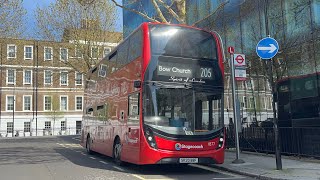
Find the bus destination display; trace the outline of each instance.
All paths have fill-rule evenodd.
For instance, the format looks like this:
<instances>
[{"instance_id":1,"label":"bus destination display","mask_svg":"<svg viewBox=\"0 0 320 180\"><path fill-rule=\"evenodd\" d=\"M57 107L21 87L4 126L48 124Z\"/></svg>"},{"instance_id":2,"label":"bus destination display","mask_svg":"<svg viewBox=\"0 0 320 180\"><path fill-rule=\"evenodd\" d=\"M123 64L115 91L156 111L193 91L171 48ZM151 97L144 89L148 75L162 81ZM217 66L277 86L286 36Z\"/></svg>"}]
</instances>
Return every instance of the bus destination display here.
<instances>
[{"instance_id":1,"label":"bus destination display","mask_svg":"<svg viewBox=\"0 0 320 180\"><path fill-rule=\"evenodd\" d=\"M205 80L212 80L214 79L214 75L213 68L211 67L205 66L201 66L197 64L190 64L188 63L182 64L167 62L159 62L157 68L157 75L159 76L163 76L168 77L169 82L170 81L174 81L196 82L200 82L205 83Z\"/></svg>"}]
</instances>

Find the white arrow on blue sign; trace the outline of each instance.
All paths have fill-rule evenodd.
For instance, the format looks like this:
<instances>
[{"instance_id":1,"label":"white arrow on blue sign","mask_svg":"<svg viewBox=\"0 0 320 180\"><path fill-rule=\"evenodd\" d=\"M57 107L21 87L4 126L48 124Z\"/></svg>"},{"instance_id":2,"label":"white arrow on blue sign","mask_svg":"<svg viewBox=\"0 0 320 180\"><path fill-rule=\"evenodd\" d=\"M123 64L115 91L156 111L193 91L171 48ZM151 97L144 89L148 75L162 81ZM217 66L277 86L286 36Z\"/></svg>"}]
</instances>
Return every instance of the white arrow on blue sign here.
<instances>
[{"instance_id":1,"label":"white arrow on blue sign","mask_svg":"<svg viewBox=\"0 0 320 180\"><path fill-rule=\"evenodd\" d=\"M273 38L267 37L268 38L263 38L263 39L259 41L256 47L256 52L258 56L262 59L270 59L274 57L278 52L279 48L278 42Z\"/></svg>"}]
</instances>

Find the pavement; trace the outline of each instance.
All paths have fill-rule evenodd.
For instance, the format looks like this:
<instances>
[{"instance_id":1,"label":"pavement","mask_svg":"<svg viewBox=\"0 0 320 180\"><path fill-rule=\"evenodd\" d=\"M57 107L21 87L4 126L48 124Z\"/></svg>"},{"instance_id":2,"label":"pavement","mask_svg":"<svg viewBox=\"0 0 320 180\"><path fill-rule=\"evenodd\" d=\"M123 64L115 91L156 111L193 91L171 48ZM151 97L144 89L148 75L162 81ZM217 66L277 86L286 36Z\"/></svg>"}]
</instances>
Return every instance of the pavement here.
<instances>
[{"instance_id":1,"label":"pavement","mask_svg":"<svg viewBox=\"0 0 320 180\"><path fill-rule=\"evenodd\" d=\"M218 165L212 165L216 168L243 175L253 177L258 179L275 180L320 180L320 160L313 159L309 158L300 158L288 156L281 156L282 164L282 170L276 170L276 160L274 155L269 155L257 153L245 152L240 152L239 158L246 162L239 164L232 163L236 158L236 150L226 150L225 155L225 160L224 164Z\"/></svg>"}]
</instances>

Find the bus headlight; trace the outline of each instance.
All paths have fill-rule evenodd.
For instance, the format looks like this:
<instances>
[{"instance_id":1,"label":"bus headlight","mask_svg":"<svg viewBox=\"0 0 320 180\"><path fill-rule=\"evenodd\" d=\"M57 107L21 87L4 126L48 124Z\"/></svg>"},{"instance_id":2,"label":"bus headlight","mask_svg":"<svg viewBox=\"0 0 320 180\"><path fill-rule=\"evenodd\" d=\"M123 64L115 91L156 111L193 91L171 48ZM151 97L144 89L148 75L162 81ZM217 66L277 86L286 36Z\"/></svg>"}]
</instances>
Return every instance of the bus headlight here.
<instances>
[{"instance_id":1,"label":"bus headlight","mask_svg":"<svg viewBox=\"0 0 320 180\"><path fill-rule=\"evenodd\" d=\"M145 136L148 143L151 147L157 149L157 144L156 146L155 138L154 138L152 130L148 128L146 128L145 131Z\"/></svg>"},{"instance_id":2,"label":"bus headlight","mask_svg":"<svg viewBox=\"0 0 320 180\"><path fill-rule=\"evenodd\" d=\"M219 139L218 147L215 149L218 149L222 147L224 142L224 130L222 130L220 134Z\"/></svg>"}]
</instances>

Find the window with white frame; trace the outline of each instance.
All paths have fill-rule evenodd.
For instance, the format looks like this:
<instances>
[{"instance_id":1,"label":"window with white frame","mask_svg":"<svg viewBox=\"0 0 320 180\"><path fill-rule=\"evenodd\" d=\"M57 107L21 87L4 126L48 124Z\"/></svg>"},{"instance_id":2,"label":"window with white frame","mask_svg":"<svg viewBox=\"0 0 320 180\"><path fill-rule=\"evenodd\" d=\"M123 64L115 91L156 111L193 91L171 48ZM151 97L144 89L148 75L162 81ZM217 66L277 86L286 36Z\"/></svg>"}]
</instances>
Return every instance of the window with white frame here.
<instances>
[{"instance_id":1,"label":"window with white frame","mask_svg":"<svg viewBox=\"0 0 320 180\"><path fill-rule=\"evenodd\" d=\"M108 55L111 51L111 48L109 47L104 47L104 51L103 55L104 57Z\"/></svg>"},{"instance_id":2,"label":"window with white frame","mask_svg":"<svg viewBox=\"0 0 320 180\"><path fill-rule=\"evenodd\" d=\"M52 109L52 97L50 96L44 96L44 110L47 111L51 111Z\"/></svg>"},{"instance_id":3,"label":"window with white frame","mask_svg":"<svg viewBox=\"0 0 320 180\"><path fill-rule=\"evenodd\" d=\"M24 78L23 80L24 84L32 84L32 70L24 70L23 74Z\"/></svg>"},{"instance_id":4,"label":"window with white frame","mask_svg":"<svg viewBox=\"0 0 320 180\"><path fill-rule=\"evenodd\" d=\"M98 57L98 47L91 47L91 58L93 59L97 59Z\"/></svg>"},{"instance_id":5,"label":"window with white frame","mask_svg":"<svg viewBox=\"0 0 320 180\"><path fill-rule=\"evenodd\" d=\"M67 111L68 109L68 100L67 96L61 96L60 99L60 110L63 111Z\"/></svg>"},{"instance_id":6,"label":"window with white frame","mask_svg":"<svg viewBox=\"0 0 320 180\"><path fill-rule=\"evenodd\" d=\"M75 79L75 84L78 85L82 85L83 77L82 73L76 72Z\"/></svg>"},{"instance_id":7,"label":"window with white frame","mask_svg":"<svg viewBox=\"0 0 320 180\"><path fill-rule=\"evenodd\" d=\"M250 90L254 89L254 81L252 79L248 79L248 81L246 81L246 89L250 89Z\"/></svg>"},{"instance_id":8,"label":"window with white frame","mask_svg":"<svg viewBox=\"0 0 320 180\"><path fill-rule=\"evenodd\" d=\"M7 122L7 133L13 133L13 122Z\"/></svg>"},{"instance_id":9,"label":"window with white frame","mask_svg":"<svg viewBox=\"0 0 320 180\"><path fill-rule=\"evenodd\" d=\"M60 85L68 85L68 72L64 71L60 73Z\"/></svg>"},{"instance_id":10,"label":"window with white frame","mask_svg":"<svg viewBox=\"0 0 320 180\"><path fill-rule=\"evenodd\" d=\"M24 132L30 132L31 124L30 122L24 122Z\"/></svg>"},{"instance_id":11,"label":"window with white frame","mask_svg":"<svg viewBox=\"0 0 320 180\"><path fill-rule=\"evenodd\" d=\"M243 106L244 108L248 108L248 106L247 103L248 105L247 99L248 98L244 96L243 99Z\"/></svg>"},{"instance_id":12,"label":"window with white frame","mask_svg":"<svg viewBox=\"0 0 320 180\"><path fill-rule=\"evenodd\" d=\"M51 60L52 60L53 51L52 47L44 47L44 60L47 60L45 61L49 60L48 61Z\"/></svg>"},{"instance_id":13,"label":"window with white frame","mask_svg":"<svg viewBox=\"0 0 320 180\"><path fill-rule=\"evenodd\" d=\"M107 65L101 64L99 68L98 75L99 76L101 77L105 77L107 72Z\"/></svg>"},{"instance_id":14,"label":"window with white frame","mask_svg":"<svg viewBox=\"0 0 320 180\"><path fill-rule=\"evenodd\" d=\"M16 70L14 69L8 69L7 72L7 84L15 84L16 78Z\"/></svg>"},{"instance_id":15,"label":"window with white frame","mask_svg":"<svg viewBox=\"0 0 320 180\"><path fill-rule=\"evenodd\" d=\"M44 73L44 84L47 85L51 85L52 83L52 79L53 75L52 77L52 71L50 70L45 70Z\"/></svg>"},{"instance_id":16,"label":"window with white frame","mask_svg":"<svg viewBox=\"0 0 320 180\"><path fill-rule=\"evenodd\" d=\"M33 59L33 46L24 46L24 58L25 60L29 60Z\"/></svg>"},{"instance_id":17,"label":"window with white frame","mask_svg":"<svg viewBox=\"0 0 320 180\"><path fill-rule=\"evenodd\" d=\"M249 108L252 109L255 107L255 98L253 97L249 97Z\"/></svg>"},{"instance_id":18,"label":"window with white frame","mask_svg":"<svg viewBox=\"0 0 320 180\"><path fill-rule=\"evenodd\" d=\"M32 104L31 97L33 96L29 95L27 96L23 96L23 110L26 111L31 111L32 107L32 106L31 102Z\"/></svg>"},{"instance_id":19,"label":"window with white frame","mask_svg":"<svg viewBox=\"0 0 320 180\"><path fill-rule=\"evenodd\" d=\"M82 58L83 56L82 52L80 48L75 48L75 57L78 58Z\"/></svg>"},{"instance_id":20,"label":"window with white frame","mask_svg":"<svg viewBox=\"0 0 320 180\"><path fill-rule=\"evenodd\" d=\"M77 96L76 99L76 109L77 111L81 111L83 108L83 97L81 96Z\"/></svg>"},{"instance_id":21,"label":"window with white frame","mask_svg":"<svg viewBox=\"0 0 320 180\"><path fill-rule=\"evenodd\" d=\"M66 129L66 122L65 121L61 121L61 131L65 131Z\"/></svg>"},{"instance_id":22,"label":"window with white frame","mask_svg":"<svg viewBox=\"0 0 320 180\"><path fill-rule=\"evenodd\" d=\"M12 44L8 45L7 46L7 57L8 59L12 58L16 58L16 52L17 50L16 45L10 45Z\"/></svg>"},{"instance_id":23,"label":"window with white frame","mask_svg":"<svg viewBox=\"0 0 320 180\"><path fill-rule=\"evenodd\" d=\"M13 111L15 106L15 97L13 96L7 96L6 99L6 110L9 111Z\"/></svg>"},{"instance_id":24,"label":"window with white frame","mask_svg":"<svg viewBox=\"0 0 320 180\"><path fill-rule=\"evenodd\" d=\"M265 99L265 109L270 110L272 109L272 97L267 97L263 98Z\"/></svg>"},{"instance_id":25,"label":"window with white frame","mask_svg":"<svg viewBox=\"0 0 320 180\"><path fill-rule=\"evenodd\" d=\"M60 60L66 62L68 59L68 49L66 48L60 48Z\"/></svg>"},{"instance_id":26,"label":"window with white frame","mask_svg":"<svg viewBox=\"0 0 320 180\"><path fill-rule=\"evenodd\" d=\"M51 121L45 121L45 129L47 130L51 129Z\"/></svg>"}]
</instances>

